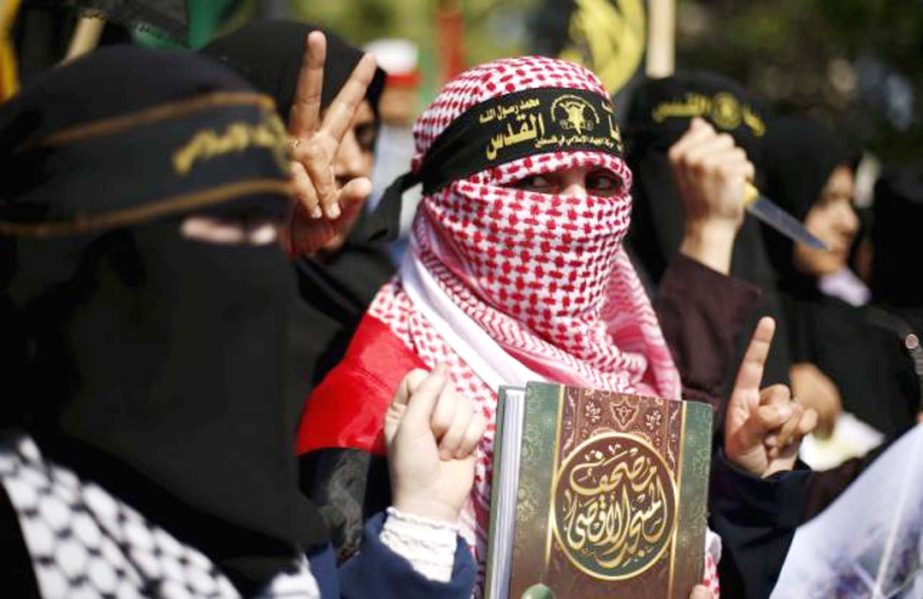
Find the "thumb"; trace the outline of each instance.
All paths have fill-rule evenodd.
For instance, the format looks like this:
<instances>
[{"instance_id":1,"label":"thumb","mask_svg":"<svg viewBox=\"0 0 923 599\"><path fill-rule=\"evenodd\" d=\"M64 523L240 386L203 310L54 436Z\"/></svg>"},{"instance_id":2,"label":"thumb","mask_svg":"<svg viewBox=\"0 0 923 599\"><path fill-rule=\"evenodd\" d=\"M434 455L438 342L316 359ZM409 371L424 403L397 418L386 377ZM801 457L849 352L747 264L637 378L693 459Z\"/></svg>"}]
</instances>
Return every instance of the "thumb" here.
<instances>
[{"instance_id":1,"label":"thumb","mask_svg":"<svg viewBox=\"0 0 923 599\"><path fill-rule=\"evenodd\" d=\"M372 181L366 177L358 177L348 181L339 191L339 204L344 205L351 203L360 203L366 199L372 192L373 188Z\"/></svg>"}]
</instances>

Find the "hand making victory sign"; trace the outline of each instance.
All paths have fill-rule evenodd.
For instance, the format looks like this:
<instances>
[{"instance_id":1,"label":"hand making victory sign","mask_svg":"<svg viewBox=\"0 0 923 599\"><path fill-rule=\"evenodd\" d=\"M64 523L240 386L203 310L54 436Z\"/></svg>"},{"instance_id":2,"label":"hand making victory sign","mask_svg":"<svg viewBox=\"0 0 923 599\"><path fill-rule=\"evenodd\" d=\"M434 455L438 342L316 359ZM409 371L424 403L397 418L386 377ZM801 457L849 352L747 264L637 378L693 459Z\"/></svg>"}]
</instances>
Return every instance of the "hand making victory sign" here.
<instances>
[{"instance_id":1,"label":"hand making victory sign","mask_svg":"<svg viewBox=\"0 0 923 599\"><path fill-rule=\"evenodd\" d=\"M288 116L288 130L292 159L291 165L295 200L282 234L284 246L291 256L310 254L323 250L335 250L342 244L360 213L365 200L372 191L372 183L367 177L356 177L339 186L335 176L334 163L344 137L349 130L376 70L376 63L371 55L365 54L322 117L321 106L324 66L326 58L326 38L321 31L313 31L305 39L304 54L291 110Z\"/></svg>"},{"instance_id":2,"label":"hand making victory sign","mask_svg":"<svg viewBox=\"0 0 923 599\"><path fill-rule=\"evenodd\" d=\"M738 466L760 477L766 477L780 471L789 470L794 466L801 438L813 431L817 423L817 413L813 410L802 407L786 385L774 385L760 390L765 365L776 324L770 317L764 317L759 322L741 364L728 405L725 420L725 456Z\"/></svg>"}]
</instances>

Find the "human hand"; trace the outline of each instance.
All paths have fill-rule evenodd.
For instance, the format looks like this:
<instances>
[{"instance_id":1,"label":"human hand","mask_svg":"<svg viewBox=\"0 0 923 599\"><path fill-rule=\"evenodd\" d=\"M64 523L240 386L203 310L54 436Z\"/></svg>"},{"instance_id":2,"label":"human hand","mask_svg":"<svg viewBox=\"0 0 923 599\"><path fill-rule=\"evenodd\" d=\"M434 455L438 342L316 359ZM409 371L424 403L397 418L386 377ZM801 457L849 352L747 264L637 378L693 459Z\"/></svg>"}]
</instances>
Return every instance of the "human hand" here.
<instances>
[{"instance_id":1,"label":"human hand","mask_svg":"<svg viewBox=\"0 0 923 599\"><path fill-rule=\"evenodd\" d=\"M818 422L817 429L814 434L820 438L827 438L831 435L842 410L841 396L834 382L822 372L813 363L799 363L791 365L790 374L792 391L803 407L814 409L818 416Z\"/></svg>"},{"instance_id":2,"label":"human hand","mask_svg":"<svg viewBox=\"0 0 923 599\"><path fill-rule=\"evenodd\" d=\"M688 130L669 150L668 154L684 212L684 237L680 248L681 252L726 275L729 271L734 239L743 221L744 213L744 184L755 176L754 168L743 150L735 145L733 137L725 133L720 134L702 118L694 118Z\"/></svg>"},{"instance_id":3,"label":"human hand","mask_svg":"<svg viewBox=\"0 0 923 599\"><path fill-rule=\"evenodd\" d=\"M678 186L683 206L687 228L715 224L736 231L742 223L744 215L743 197L745 183L755 177L754 165L748 160L745 151L735 145L733 137L726 133L719 133L706 121L697 117L692 120L688 130L669 150L668 154Z\"/></svg>"},{"instance_id":4,"label":"human hand","mask_svg":"<svg viewBox=\"0 0 923 599\"><path fill-rule=\"evenodd\" d=\"M393 400L386 413L384 427L391 480L393 506L403 512L455 523L472 487L474 479L475 451L485 429L485 421L468 398L457 393L449 379L445 367L439 366L430 373L416 369L407 374L401 382Z\"/></svg>"},{"instance_id":5,"label":"human hand","mask_svg":"<svg viewBox=\"0 0 923 599\"><path fill-rule=\"evenodd\" d=\"M817 421L817 416L813 409L803 407L792 398L789 388L784 385L774 385L764 389L760 389L765 364L776 325L772 318L764 317L759 321L743 360L728 404L725 422L725 454L731 462L756 475L766 477L776 472L792 469L797 456L797 451L802 437L813 431Z\"/></svg>"},{"instance_id":6,"label":"human hand","mask_svg":"<svg viewBox=\"0 0 923 599\"><path fill-rule=\"evenodd\" d=\"M362 206L373 189L369 178L357 177L339 187L334 173L334 162L344 137L348 131L375 73L376 65L374 58L366 53L325 113L324 119L320 119L324 66L326 58L326 38L321 31L313 31L305 39L304 54L288 123L289 143L292 151L291 174L293 181L295 199L282 232L283 244L290 256L313 254L321 250L333 251L341 246L361 213Z\"/></svg>"}]
</instances>

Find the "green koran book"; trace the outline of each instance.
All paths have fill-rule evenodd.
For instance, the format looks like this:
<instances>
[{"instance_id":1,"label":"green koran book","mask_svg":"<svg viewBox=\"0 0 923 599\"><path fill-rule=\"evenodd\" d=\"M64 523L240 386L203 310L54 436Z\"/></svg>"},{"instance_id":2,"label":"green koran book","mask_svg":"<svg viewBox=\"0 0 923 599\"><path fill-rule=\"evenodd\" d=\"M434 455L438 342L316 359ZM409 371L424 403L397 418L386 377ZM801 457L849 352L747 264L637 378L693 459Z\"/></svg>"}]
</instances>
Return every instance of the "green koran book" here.
<instances>
[{"instance_id":1,"label":"green koran book","mask_svg":"<svg viewBox=\"0 0 923 599\"><path fill-rule=\"evenodd\" d=\"M495 440L486 597L519 599L664 598L688 599L691 589L702 579L707 491L711 443L711 407L702 403L662 399L530 382L526 388L501 387L497 434Z\"/></svg>"}]
</instances>

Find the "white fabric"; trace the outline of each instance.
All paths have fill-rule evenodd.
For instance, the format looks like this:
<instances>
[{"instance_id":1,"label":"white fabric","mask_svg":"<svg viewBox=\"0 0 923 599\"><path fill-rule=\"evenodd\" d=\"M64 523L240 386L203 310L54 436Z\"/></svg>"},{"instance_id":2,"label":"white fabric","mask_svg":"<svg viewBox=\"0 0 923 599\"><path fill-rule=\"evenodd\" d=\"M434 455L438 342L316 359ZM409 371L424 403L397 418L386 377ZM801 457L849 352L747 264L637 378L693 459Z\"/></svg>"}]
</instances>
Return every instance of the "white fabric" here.
<instances>
[{"instance_id":1,"label":"white fabric","mask_svg":"<svg viewBox=\"0 0 923 599\"><path fill-rule=\"evenodd\" d=\"M818 284L820 290L826 295L836 297L855 307L863 306L871 301L871 292L862 280L848 267L844 267L835 273L821 277Z\"/></svg>"},{"instance_id":2,"label":"white fabric","mask_svg":"<svg viewBox=\"0 0 923 599\"><path fill-rule=\"evenodd\" d=\"M384 524L379 537L382 543L399 555L409 561L415 571L430 580L445 583L451 581L459 526L402 512L389 506Z\"/></svg>"},{"instance_id":3,"label":"white fabric","mask_svg":"<svg viewBox=\"0 0 923 599\"><path fill-rule=\"evenodd\" d=\"M416 251L405 253L399 275L405 292L415 307L430 323L448 344L488 386L496 394L501 385L525 387L528 382L545 382L546 378L529 369L502 349L499 344L448 297L426 267L421 263Z\"/></svg>"}]
</instances>

